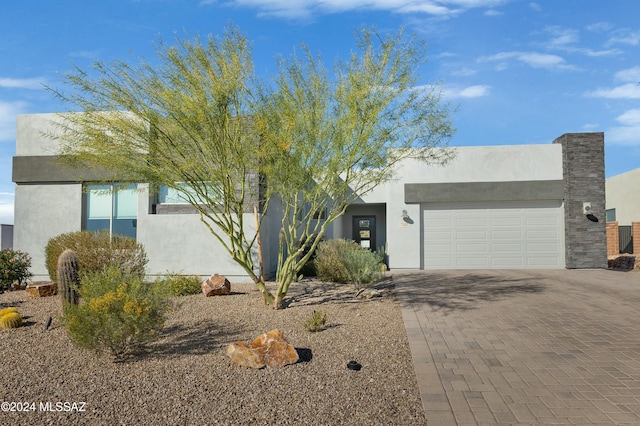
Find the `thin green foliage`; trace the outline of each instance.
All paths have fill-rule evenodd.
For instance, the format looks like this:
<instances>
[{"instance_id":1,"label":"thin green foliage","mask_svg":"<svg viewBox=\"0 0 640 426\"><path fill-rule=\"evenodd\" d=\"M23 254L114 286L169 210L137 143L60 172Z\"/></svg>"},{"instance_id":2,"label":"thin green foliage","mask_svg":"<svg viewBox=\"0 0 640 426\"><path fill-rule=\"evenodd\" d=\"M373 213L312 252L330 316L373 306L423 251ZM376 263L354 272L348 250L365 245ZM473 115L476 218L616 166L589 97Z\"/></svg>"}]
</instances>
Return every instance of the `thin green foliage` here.
<instances>
[{"instance_id":1,"label":"thin green foliage","mask_svg":"<svg viewBox=\"0 0 640 426\"><path fill-rule=\"evenodd\" d=\"M201 286L202 280L198 275L187 275L170 272L160 281L167 287L169 292L174 296L186 296L200 293L202 290Z\"/></svg>"},{"instance_id":2,"label":"thin green foliage","mask_svg":"<svg viewBox=\"0 0 640 426\"><path fill-rule=\"evenodd\" d=\"M169 303L167 288L160 283L145 283L140 276L123 274L119 268L109 267L98 272L84 274L81 281L80 296L84 302L78 306L69 303L64 310L64 323L72 342L79 347L100 352L108 352L117 360L121 360L147 343L159 337L159 333L163 326Z\"/></svg>"},{"instance_id":3,"label":"thin green foliage","mask_svg":"<svg viewBox=\"0 0 640 426\"><path fill-rule=\"evenodd\" d=\"M305 320L304 326L307 331L314 332L318 332L324 330L326 327L327 316L325 311L319 310L314 310L311 316Z\"/></svg>"},{"instance_id":4,"label":"thin green foliage","mask_svg":"<svg viewBox=\"0 0 640 426\"><path fill-rule=\"evenodd\" d=\"M353 284L358 290L381 280L383 276L382 269L384 264L382 255L363 248L353 241L341 239L326 240L318 245L315 263L319 278L328 281Z\"/></svg>"}]
</instances>

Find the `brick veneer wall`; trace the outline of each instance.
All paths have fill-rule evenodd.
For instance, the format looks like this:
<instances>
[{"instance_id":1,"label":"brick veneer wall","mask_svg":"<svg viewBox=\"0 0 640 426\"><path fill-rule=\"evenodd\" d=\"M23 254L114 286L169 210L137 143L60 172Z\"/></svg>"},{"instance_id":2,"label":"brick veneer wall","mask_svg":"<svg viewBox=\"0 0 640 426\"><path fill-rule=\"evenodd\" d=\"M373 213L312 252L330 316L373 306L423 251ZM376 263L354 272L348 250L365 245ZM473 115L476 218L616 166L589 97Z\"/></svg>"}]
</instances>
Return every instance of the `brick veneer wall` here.
<instances>
[{"instance_id":1,"label":"brick veneer wall","mask_svg":"<svg viewBox=\"0 0 640 426\"><path fill-rule=\"evenodd\" d=\"M606 227L607 249L607 254L609 257L618 255L620 251L619 244L619 234L618 221L612 222L606 222Z\"/></svg>"},{"instance_id":2,"label":"brick veneer wall","mask_svg":"<svg viewBox=\"0 0 640 426\"><path fill-rule=\"evenodd\" d=\"M632 222L632 226L633 246L633 252L636 256L640 256L640 222Z\"/></svg>"},{"instance_id":3,"label":"brick veneer wall","mask_svg":"<svg viewBox=\"0 0 640 426\"><path fill-rule=\"evenodd\" d=\"M568 133L557 138L554 142L562 145L563 157L563 175L565 190L564 200L565 220L565 255L567 268L607 268L607 246L605 216L605 185L604 162L604 133ZM592 218L598 221L591 221L583 212L583 202L590 202Z\"/></svg>"}]
</instances>

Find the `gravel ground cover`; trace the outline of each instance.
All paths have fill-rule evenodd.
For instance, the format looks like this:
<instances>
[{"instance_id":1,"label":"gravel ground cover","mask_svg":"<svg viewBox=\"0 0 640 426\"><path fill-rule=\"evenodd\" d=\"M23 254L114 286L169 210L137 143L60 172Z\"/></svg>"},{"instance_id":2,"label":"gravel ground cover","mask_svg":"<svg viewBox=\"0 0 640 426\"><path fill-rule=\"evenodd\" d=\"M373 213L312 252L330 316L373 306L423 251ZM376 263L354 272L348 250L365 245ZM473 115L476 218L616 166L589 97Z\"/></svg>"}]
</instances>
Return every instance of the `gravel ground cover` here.
<instances>
[{"instance_id":1,"label":"gravel ground cover","mask_svg":"<svg viewBox=\"0 0 640 426\"><path fill-rule=\"evenodd\" d=\"M252 284L232 284L232 295L206 298L201 294L176 298L161 337L143 352L123 362L114 363L108 354L99 355L73 347L59 322L61 297L34 298L19 290L0 294L0 308L16 306L25 317L25 325L18 329L0 330L1 361L0 366L0 399L3 403L0 424L33 425L63 424L118 425L426 425L400 308L394 296L392 280L388 277L379 287L382 297L365 300L356 298L352 287L307 280L292 285L287 309L276 311L262 306L260 294ZM271 329L280 329L302 357L298 363L278 369L245 370L232 363L225 352L229 343L240 340L249 341ZM315 333L305 331L303 324L316 308L327 313L327 330ZM348 370L345 364L354 359L362 365L361 371ZM45 324L50 316L54 319L46 332Z\"/></svg>"}]
</instances>

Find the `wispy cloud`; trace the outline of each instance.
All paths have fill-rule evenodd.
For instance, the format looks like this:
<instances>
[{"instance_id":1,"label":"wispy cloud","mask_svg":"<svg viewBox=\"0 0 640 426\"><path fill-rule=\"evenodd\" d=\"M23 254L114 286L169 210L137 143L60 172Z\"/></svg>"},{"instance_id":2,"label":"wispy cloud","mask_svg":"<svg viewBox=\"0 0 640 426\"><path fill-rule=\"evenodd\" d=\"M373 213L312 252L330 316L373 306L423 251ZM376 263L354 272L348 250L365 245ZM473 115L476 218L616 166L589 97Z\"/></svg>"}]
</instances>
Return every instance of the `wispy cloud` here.
<instances>
[{"instance_id":1,"label":"wispy cloud","mask_svg":"<svg viewBox=\"0 0 640 426\"><path fill-rule=\"evenodd\" d=\"M28 106L26 102L21 101L7 102L0 100L0 142L15 142L15 136L16 116L19 114L25 113Z\"/></svg>"},{"instance_id":2,"label":"wispy cloud","mask_svg":"<svg viewBox=\"0 0 640 426\"><path fill-rule=\"evenodd\" d=\"M623 85L611 88L598 89L587 93L586 96L591 97L601 98L616 99L640 99L640 84L636 83L628 83Z\"/></svg>"},{"instance_id":3,"label":"wispy cloud","mask_svg":"<svg viewBox=\"0 0 640 426\"><path fill-rule=\"evenodd\" d=\"M616 73L615 78L618 80L625 82L640 82L640 66L636 66L628 69L622 70Z\"/></svg>"},{"instance_id":4,"label":"wispy cloud","mask_svg":"<svg viewBox=\"0 0 640 426\"><path fill-rule=\"evenodd\" d=\"M326 0L321 2L309 0L231 0L227 5L258 9L259 15L274 16L289 18L307 18L319 14L327 14L366 9L387 11L397 13L420 13L437 16L454 16L472 8L494 8L511 0ZM200 5L219 3L215 0L201 0Z\"/></svg>"},{"instance_id":5,"label":"wispy cloud","mask_svg":"<svg viewBox=\"0 0 640 426\"><path fill-rule=\"evenodd\" d=\"M473 98L488 96L491 88L491 86L485 85L472 85L474 86L461 87L451 86L445 87L443 93L443 97L448 99Z\"/></svg>"},{"instance_id":6,"label":"wispy cloud","mask_svg":"<svg viewBox=\"0 0 640 426\"><path fill-rule=\"evenodd\" d=\"M21 89L30 89L35 90L44 89L44 85L46 84L46 79L42 78L34 78L20 79L12 78L0 77L0 88Z\"/></svg>"},{"instance_id":7,"label":"wispy cloud","mask_svg":"<svg viewBox=\"0 0 640 426\"><path fill-rule=\"evenodd\" d=\"M564 52L581 54L586 56L593 57L612 56L619 55L623 53L620 49L614 48L599 50L579 46L580 38L580 32L576 29L557 26L550 26L545 28L545 30L551 37L544 45L545 49L555 50L559 50Z\"/></svg>"},{"instance_id":8,"label":"wispy cloud","mask_svg":"<svg viewBox=\"0 0 640 426\"><path fill-rule=\"evenodd\" d=\"M622 44L626 44L636 46L640 44L640 31L628 29L629 28L624 28L613 31L611 38L609 40L609 44L613 44L615 43Z\"/></svg>"},{"instance_id":9,"label":"wispy cloud","mask_svg":"<svg viewBox=\"0 0 640 426\"><path fill-rule=\"evenodd\" d=\"M566 63L565 59L557 55L535 52L526 52L512 51L510 52L502 52L494 55L483 57L478 60L480 62L496 62L499 70L507 69L510 62L515 61L519 62L534 68L540 68L550 70L573 70L578 69L575 67Z\"/></svg>"},{"instance_id":10,"label":"wispy cloud","mask_svg":"<svg viewBox=\"0 0 640 426\"><path fill-rule=\"evenodd\" d=\"M615 144L640 146L640 109L631 109L616 118L616 121L622 126L617 126L609 129L606 133L606 140L611 143Z\"/></svg>"}]
</instances>

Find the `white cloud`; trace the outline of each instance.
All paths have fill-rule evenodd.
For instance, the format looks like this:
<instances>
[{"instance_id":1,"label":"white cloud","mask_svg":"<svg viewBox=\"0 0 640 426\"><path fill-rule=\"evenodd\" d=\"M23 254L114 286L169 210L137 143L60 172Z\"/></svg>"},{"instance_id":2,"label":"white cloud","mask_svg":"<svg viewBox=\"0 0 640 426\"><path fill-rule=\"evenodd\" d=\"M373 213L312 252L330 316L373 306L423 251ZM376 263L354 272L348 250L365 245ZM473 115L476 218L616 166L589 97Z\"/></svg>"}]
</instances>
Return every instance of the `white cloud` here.
<instances>
[{"instance_id":1,"label":"white cloud","mask_svg":"<svg viewBox=\"0 0 640 426\"><path fill-rule=\"evenodd\" d=\"M633 109L627 111L621 115L616 118L616 121L624 125L631 126L640 126L640 109Z\"/></svg>"},{"instance_id":2,"label":"white cloud","mask_svg":"<svg viewBox=\"0 0 640 426\"><path fill-rule=\"evenodd\" d=\"M510 0L326 0L321 2L310 0L230 0L229 5L259 9L259 15L268 15L289 18L307 18L317 14L327 14L366 9L375 10L381 10L398 13L422 13L437 16L453 16L473 8L491 8L505 3ZM200 0L201 5L218 3L214 0Z\"/></svg>"},{"instance_id":3,"label":"white cloud","mask_svg":"<svg viewBox=\"0 0 640 426\"><path fill-rule=\"evenodd\" d=\"M616 73L615 78L622 81L627 82L633 82L635 83L640 82L640 65L629 69L622 70Z\"/></svg>"},{"instance_id":4,"label":"white cloud","mask_svg":"<svg viewBox=\"0 0 640 426\"><path fill-rule=\"evenodd\" d=\"M529 6L532 10L540 12L541 10L542 12L542 8L540 4L535 2L531 2L530 1Z\"/></svg>"},{"instance_id":5,"label":"white cloud","mask_svg":"<svg viewBox=\"0 0 640 426\"><path fill-rule=\"evenodd\" d=\"M503 52L490 56L480 58L478 62L498 62L498 69L506 69L508 60L515 60L535 68L539 68L551 70L571 70L576 69L573 65L568 65L564 59L557 55L534 52L523 52L513 51L511 52Z\"/></svg>"},{"instance_id":6,"label":"white cloud","mask_svg":"<svg viewBox=\"0 0 640 426\"><path fill-rule=\"evenodd\" d=\"M483 97L489 95L490 90L492 86L484 85L472 85L474 86L462 87L449 86L445 88L443 93L443 97L448 99L471 98Z\"/></svg>"},{"instance_id":7,"label":"white cloud","mask_svg":"<svg viewBox=\"0 0 640 426\"><path fill-rule=\"evenodd\" d=\"M616 118L616 121L621 124L621 126L611 127L606 133L606 139L608 143L623 145L640 145L640 109L632 109L625 112Z\"/></svg>"},{"instance_id":8,"label":"white cloud","mask_svg":"<svg viewBox=\"0 0 640 426\"><path fill-rule=\"evenodd\" d=\"M16 115L26 112L28 104L22 101L6 102L0 100L0 142L15 142L15 137Z\"/></svg>"},{"instance_id":9,"label":"white cloud","mask_svg":"<svg viewBox=\"0 0 640 426\"><path fill-rule=\"evenodd\" d=\"M6 78L0 77L0 88L8 88L29 89L38 90L44 88L44 84L46 84L46 80L43 78L32 78L24 79Z\"/></svg>"},{"instance_id":10,"label":"white cloud","mask_svg":"<svg viewBox=\"0 0 640 426\"><path fill-rule=\"evenodd\" d=\"M575 43L579 41L579 35L578 31L573 29L560 27L561 26L551 26L546 28L546 31L552 35L552 38L549 42L550 47L555 48Z\"/></svg>"},{"instance_id":11,"label":"white cloud","mask_svg":"<svg viewBox=\"0 0 640 426\"><path fill-rule=\"evenodd\" d=\"M600 89L585 94L589 97L595 97L613 99L640 99L640 84L636 83L630 83L615 87L614 88Z\"/></svg>"},{"instance_id":12,"label":"white cloud","mask_svg":"<svg viewBox=\"0 0 640 426\"><path fill-rule=\"evenodd\" d=\"M640 44L640 31L635 31L625 28L614 31L609 41L609 44L618 43L622 44L626 44L636 46Z\"/></svg>"}]
</instances>

